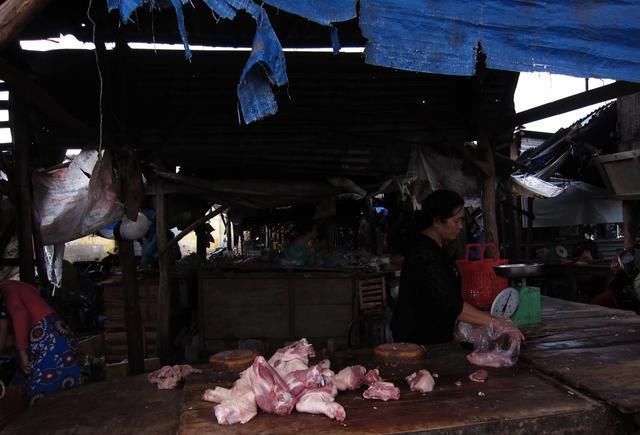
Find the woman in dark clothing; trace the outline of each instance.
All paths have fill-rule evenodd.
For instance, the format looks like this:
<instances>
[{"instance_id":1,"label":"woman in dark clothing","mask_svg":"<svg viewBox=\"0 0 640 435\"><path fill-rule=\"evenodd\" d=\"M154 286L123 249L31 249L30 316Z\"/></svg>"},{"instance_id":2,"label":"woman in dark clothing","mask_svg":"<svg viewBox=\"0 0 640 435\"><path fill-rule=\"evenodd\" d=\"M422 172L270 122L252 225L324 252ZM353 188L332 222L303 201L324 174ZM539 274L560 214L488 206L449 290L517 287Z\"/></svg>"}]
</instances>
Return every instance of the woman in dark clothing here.
<instances>
[{"instance_id":1,"label":"woman in dark clothing","mask_svg":"<svg viewBox=\"0 0 640 435\"><path fill-rule=\"evenodd\" d=\"M392 320L391 328L395 342L409 342L421 344L434 344L452 341L456 322L460 320L476 325L488 325L494 322L504 322L493 317L487 312L479 310L462 300L459 275L454 261L447 254L443 247L446 242L455 240L463 228L464 218L464 201L457 193L446 190L438 190L429 195L422 203L422 209L417 215L417 227L418 233L409 246L403 263L398 302ZM516 330L519 338L523 338L520 332Z\"/></svg>"}]
</instances>

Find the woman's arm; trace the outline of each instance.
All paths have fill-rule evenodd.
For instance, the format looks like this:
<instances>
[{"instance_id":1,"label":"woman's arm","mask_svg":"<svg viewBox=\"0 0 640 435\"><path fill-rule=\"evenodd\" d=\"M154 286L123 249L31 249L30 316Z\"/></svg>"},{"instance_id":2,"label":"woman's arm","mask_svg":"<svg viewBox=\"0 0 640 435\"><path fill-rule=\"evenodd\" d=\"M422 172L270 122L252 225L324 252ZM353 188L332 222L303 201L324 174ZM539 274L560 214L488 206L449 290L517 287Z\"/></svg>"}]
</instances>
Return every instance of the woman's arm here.
<instances>
[{"instance_id":1,"label":"woman's arm","mask_svg":"<svg viewBox=\"0 0 640 435\"><path fill-rule=\"evenodd\" d=\"M467 303L468 302L463 302L463 306L462 311L458 317L458 320L473 324L479 326L487 326L497 319L492 316L487 312L482 311Z\"/></svg>"},{"instance_id":2,"label":"woman's arm","mask_svg":"<svg viewBox=\"0 0 640 435\"><path fill-rule=\"evenodd\" d=\"M523 341L525 337L515 325L502 319L496 318L492 316L487 312L478 309L464 301L462 311L458 317L458 320L473 324L479 326L488 326L492 324L498 328L503 328L504 333L508 334L513 338Z\"/></svg>"},{"instance_id":3,"label":"woman's arm","mask_svg":"<svg viewBox=\"0 0 640 435\"><path fill-rule=\"evenodd\" d=\"M26 350L22 349L18 351L18 352L20 359L20 366L23 372L28 375L32 372L32 366L30 361Z\"/></svg>"}]
</instances>

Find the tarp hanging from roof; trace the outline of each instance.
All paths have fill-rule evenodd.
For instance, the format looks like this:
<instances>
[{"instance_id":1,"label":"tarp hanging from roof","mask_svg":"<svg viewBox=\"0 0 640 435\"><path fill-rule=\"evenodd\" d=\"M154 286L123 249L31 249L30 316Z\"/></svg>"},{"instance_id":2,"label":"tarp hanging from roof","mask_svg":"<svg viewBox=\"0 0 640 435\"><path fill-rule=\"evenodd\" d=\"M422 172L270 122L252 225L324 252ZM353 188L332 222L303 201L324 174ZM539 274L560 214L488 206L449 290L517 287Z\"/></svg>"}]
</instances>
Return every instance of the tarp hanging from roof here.
<instances>
[{"instance_id":1,"label":"tarp hanging from roof","mask_svg":"<svg viewBox=\"0 0 640 435\"><path fill-rule=\"evenodd\" d=\"M271 85L282 86L288 83L284 53L277 37L271 25L266 12L261 7L251 12L256 21L257 27L252 46L251 54L242 72L238 86L237 93L243 120L247 124L277 112L277 103Z\"/></svg>"},{"instance_id":2,"label":"tarp hanging from roof","mask_svg":"<svg viewBox=\"0 0 640 435\"><path fill-rule=\"evenodd\" d=\"M531 0L523 1L501 0L472 0L464 2L448 2L437 0L361 0L359 21L363 36L369 40L365 51L367 63L415 71L453 75L470 75L474 74L476 61L475 50L479 44L486 55L486 65L490 68L514 71L541 71L584 77L603 77L636 82L640 80L640 11L640 3L636 0L609 2L589 2L558 0Z\"/></svg>"},{"instance_id":3,"label":"tarp hanging from roof","mask_svg":"<svg viewBox=\"0 0 640 435\"><path fill-rule=\"evenodd\" d=\"M237 11L244 10L256 20L257 27L252 46L252 51L240 77L237 92L242 120L247 124L276 113L277 103L271 86L282 86L288 83L283 50L264 9L252 0L202 0L220 18L234 19ZM355 0L311 0L302 2L293 0L264 0L265 3L324 25L330 26L332 22L348 20L355 17ZM123 23L127 23L136 9L145 5L155 8L164 8L169 6L167 0L106 0L109 11L119 9ZM185 56L189 61L191 58L182 6L190 0L168 0L175 10L178 29L185 48ZM340 48L336 30L332 27L331 40L332 45L336 51Z\"/></svg>"},{"instance_id":4,"label":"tarp hanging from roof","mask_svg":"<svg viewBox=\"0 0 640 435\"><path fill-rule=\"evenodd\" d=\"M610 196L608 192L602 189L583 182L571 182L563 193L555 198L535 200L533 207L534 218L533 223L534 227L568 226L572 225L585 224L617 223L623 221L621 201Z\"/></svg>"}]
</instances>

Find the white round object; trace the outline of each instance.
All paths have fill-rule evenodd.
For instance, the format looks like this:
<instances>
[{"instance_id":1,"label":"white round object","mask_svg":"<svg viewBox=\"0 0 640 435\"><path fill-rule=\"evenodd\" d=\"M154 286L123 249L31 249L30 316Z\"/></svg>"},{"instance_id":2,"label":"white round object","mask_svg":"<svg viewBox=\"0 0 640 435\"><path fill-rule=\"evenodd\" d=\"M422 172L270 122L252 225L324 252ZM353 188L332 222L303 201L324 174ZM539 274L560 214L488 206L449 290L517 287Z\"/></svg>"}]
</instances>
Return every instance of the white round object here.
<instances>
[{"instance_id":1,"label":"white round object","mask_svg":"<svg viewBox=\"0 0 640 435\"><path fill-rule=\"evenodd\" d=\"M556 245L555 248L556 254L561 258L568 258L569 253L565 247L560 245Z\"/></svg>"},{"instance_id":2,"label":"white round object","mask_svg":"<svg viewBox=\"0 0 640 435\"><path fill-rule=\"evenodd\" d=\"M519 301L519 293L514 287L507 287L500 292L495 298L491 306L490 312L492 316L500 318L508 319L514 314L518 307Z\"/></svg>"},{"instance_id":3,"label":"white round object","mask_svg":"<svg viewBox=\"0 0 640 435\"><path fill-rule=\"evenodd\" d=\"M149 228L150 222L144 214L139 212L136 221L132 221L125 216L121 222L119 231L122 238L126 240L136 240L141 238L145 235Z\"/></svg>"}]
</instances>

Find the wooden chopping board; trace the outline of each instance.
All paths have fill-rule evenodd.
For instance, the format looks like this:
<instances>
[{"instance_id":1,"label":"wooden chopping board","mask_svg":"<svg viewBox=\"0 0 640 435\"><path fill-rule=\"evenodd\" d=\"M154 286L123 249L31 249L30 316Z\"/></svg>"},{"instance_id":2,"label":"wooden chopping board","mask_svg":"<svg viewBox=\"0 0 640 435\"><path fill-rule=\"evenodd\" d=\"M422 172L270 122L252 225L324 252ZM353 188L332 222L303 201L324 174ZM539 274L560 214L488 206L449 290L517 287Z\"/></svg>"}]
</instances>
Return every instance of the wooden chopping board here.
<instances>
[{"instance_id":1,"label":"wooden chopping board","mask_svg":"<svg viewBox=\"0 0 640 435\"><path fill-rule=\"evenodd\" d=\"M420 345L411 343L387 343L377 346L374 350L374 357L379 360L388 361L388 360L399 361L413 361L423 359L425 352L425 347Z\"/></svg>"},{"instance_id":2,"label":"wooden chopping board","mask_svg":"<svg viewBox=\"0 0 640 435\"><path fill-rule=\"evenodd\" d=\"M256 351L245 349L237 349L235 350L230 350L217 353L209 357L209 361L216 372L217 371L232 372L239 372L247 368L252 365L256 357L260 355Z\"/></svg>"}]
</instances>

